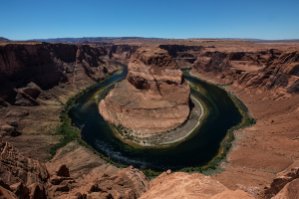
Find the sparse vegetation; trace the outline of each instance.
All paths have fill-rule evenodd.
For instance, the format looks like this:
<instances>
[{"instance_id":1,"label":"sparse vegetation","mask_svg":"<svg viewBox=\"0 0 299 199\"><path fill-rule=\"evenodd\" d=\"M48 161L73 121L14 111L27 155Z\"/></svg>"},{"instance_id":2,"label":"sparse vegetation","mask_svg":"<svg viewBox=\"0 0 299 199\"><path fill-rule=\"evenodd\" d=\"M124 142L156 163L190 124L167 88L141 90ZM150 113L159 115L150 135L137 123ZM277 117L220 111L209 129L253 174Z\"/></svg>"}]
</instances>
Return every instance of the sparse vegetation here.
<instances>
[{"instance_id":1,"label":"sparse vegetation","mask_svg":"<svg viewBox=\"0 0 299 199\"><path fill-rule=\"evenodd\" d=\"M58 127L57 126L56 131L55 133L60 136L60 138L59 142L52 147L50 149L50 153L51 155L55 155L56 151L70 142L76 140L80 143L86 145L87 145L80 137L80 129L72 125L72 122L68 114L74 103L78 98L86 93L92 89L97 85L95 84L83 90L74 96L69 99L64 106L64 107L60 114L60 123Z\"/></svg>"},{"instance_id":2,"label":"sparse vegetation","mask_svg":"<svg viewBox=\"0 0 299 199\"><path fill-rule=\"evenodd\" d=\"M231 98L238 110L242 117L242 121L237 125L229 129L225 137L222 141L221 144L220 149L217 155L206 165L197 169L197 171L202 172L206 174L209 174L214 173L220 169L219 164L223 161L225 161L227 153L228 153L231 148L233 142L235 138L234 133L235 131L255 124L255 120L249 113L247 108L244 103L235 96L230 93L229 94L230 98Z\"/></svg>"}]
</instances>

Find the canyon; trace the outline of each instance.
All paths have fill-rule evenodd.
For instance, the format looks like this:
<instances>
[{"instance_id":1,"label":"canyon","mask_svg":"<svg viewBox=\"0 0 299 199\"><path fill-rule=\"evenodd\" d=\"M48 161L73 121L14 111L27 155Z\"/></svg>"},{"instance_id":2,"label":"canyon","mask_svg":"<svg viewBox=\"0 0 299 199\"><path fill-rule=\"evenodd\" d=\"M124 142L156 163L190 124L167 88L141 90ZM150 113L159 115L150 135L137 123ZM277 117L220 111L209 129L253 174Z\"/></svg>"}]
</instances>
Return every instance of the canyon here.
<instances>
[{"instance_id":1,"label":"canyon","mask_svg":"<svg viewBox=\"0 0 299 199\"><path fill-rule=\"evenodd\" d=\"M299 160L299 122L299 44L295 42L271 42L236 40L162 40L135 38L103 41L62 43L1 41L0 46L0 152L0 197L11 198L201 198L298 198ZM223 88L241 100L255 120L255 124L248 127L234 130L232 146L225 157L216 168L209 168L202 173L165 170L157 177L151 179L144 174L141 168L130 166L125 168L111 163L81 139L79 130L72 125L71 130L62 119L66 108L74 96L82 94L91 87L120 70L124 65L128 65L128 74L124 80L116 84L99 104L99 112L108 122L131 129L138 136L150 136L174 129L184 123L192 111L189 106L190 89L182 78L181 69L188 69L192 75Z\"/></svg>"}]
</instances>

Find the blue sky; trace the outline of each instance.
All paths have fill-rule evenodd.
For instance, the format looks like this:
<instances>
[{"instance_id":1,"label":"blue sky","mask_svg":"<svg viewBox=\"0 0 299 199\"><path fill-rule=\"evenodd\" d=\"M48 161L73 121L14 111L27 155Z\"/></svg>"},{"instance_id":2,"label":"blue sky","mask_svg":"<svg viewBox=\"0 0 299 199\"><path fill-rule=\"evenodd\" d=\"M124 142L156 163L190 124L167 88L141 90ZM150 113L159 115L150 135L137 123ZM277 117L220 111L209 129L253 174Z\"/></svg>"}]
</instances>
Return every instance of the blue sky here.
<instances>
[{"instance_id":1,"label":"blue sky","mask_svg":"<svg viewBox=\"0 0 299 199\"><path fill-rule=\"evenodd\" d=\"M0 4L0 36L18 40L40 38L83 37L110 36L114 37L123 36L136 36L151 37L174 38L248 38L271 39L299 39L299 0L249 0L245 1L239 0L131 0L24 0L3 0Z\"/></svg>"}]
</instances>

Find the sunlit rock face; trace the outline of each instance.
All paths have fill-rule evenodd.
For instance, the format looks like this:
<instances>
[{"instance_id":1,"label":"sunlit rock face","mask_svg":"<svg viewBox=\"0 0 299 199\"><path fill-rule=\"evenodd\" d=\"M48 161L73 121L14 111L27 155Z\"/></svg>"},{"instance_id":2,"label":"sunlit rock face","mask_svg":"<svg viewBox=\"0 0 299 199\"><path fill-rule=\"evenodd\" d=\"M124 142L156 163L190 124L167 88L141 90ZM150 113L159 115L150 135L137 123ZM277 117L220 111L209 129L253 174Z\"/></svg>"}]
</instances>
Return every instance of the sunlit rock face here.
<instances>
[{"instance_id":1,"label":"sunlit rock face","mask_svg":"<svg viewBox=\"0 0 299 199\"><path fill-rule=\"evenodd\" d=\"M136 137L147 137L168 131L174 129L184 123L188 117L190 111L189 104L190 89L187 83L183 81L181 69L180 71L176 64L170 56L165 50L158 48L139 48L131 59L128 68L128 74L126 79L116 85L109 93L104 100L100 101L99 108L100 114L109 122L115 125L124 127L132 131Z\"/></svg>"}]
</instances>

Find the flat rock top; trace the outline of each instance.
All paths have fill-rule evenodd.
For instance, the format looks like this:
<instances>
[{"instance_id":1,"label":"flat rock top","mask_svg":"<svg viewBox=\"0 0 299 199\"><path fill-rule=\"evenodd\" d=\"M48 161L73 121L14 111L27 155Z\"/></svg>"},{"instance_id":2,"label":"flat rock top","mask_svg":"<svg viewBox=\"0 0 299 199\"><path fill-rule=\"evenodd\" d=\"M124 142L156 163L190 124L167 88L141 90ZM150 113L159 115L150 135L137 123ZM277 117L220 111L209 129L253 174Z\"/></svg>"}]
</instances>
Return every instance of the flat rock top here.
<instances>
[{"instance_id":1,"label":"flat rock top","mask_svg":"<svg viewBox=\"0 0 299 199\"><path fill-rule=\"evenodd\" d=\"M170 55L168 53L166 50L159 48L149 48L143 47L138 49L131 59L131 64L140 62L147 66L160 67L165 68L176 69L178 68L177 65Z\"/></svg>"},{"instance_id":2,"label":"flat rock top","mask_svg":"<svg viewBox=\"0 0 299 199\"><path fill-rule=\"evenodd\" d=\"M125 80L115 85L115 87L107 96L106 100L112 103L118 103L122 108L127 109L149 109L166 108L170 108L175 106L179 104L184 104L188 100L189 94L189 86L185 83L181 85L175 86L175 87L169 84L163 83L160 84L159 89L156 86L151 89L147 90L143 90L135 88L129 81Z\"/></svg>"}]
</instances>

